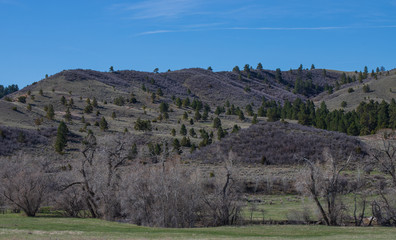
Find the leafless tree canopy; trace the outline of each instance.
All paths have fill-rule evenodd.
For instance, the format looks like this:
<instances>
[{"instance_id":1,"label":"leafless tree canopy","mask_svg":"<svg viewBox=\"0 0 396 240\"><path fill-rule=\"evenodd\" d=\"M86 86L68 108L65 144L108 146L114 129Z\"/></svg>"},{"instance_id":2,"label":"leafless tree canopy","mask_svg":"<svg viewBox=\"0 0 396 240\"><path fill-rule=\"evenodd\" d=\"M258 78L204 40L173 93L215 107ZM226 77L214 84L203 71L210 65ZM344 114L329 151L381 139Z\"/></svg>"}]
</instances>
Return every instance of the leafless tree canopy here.
<instances>
[{"instance_id":1,"label":"leafless tree canopy","mask_svg":"<svg viewBox=\"0 0 396 240\"><path fill-rule=\"evenodd\" d=\"M312 197L320 212L322 218L327 225L338 225L341 221L343 215L344 207L342 202L340 196L348 192L347 181L341 174L343 170L347 167L351 160L351 155L343 163L337 163L333 157L328 152L324 152L324 163L316 162L305 158L304 161L306 165L305 169L302 170L301 175L296 187L302 192ZM325 207L322 203L320 198L324 197Z\"/></svg>"},{"instance_id":2,"label":"leafless tree canopy","mask_svg":"<svg viewBox=\"0 0 396 240\"><path fill-rule=\"evenodd\" d=\"M47 167L45 160L41 159L30 158L29 156L21 155L20 156L9 158L8 161L2 163L2 167L0 170L0 178L2 183L1 188L2 195L15 207L23 210L27 216L35 216L38 211L48 192L51 183L50 174L46 173Z\"/></svg>"},{"instance_id":3,"label":"leafless tree canopy","mask_svg":"<svg viewBox=\"0 0 396 240\"><path fill-rule=\"evenodd\" d=\"M396 132L391 132L386 134L385 132L382 140L376 148L372 149L371 154L373 161L374 165L378 166L381 171L385 174L390 177L391 181L390 182L382 181L378 183L378 194L380 197L372 202L372 210L373 214L377 219L380 224L385 225L396 225L396 203L395 199L396 195Z\"/></svg>"}]
</instances>

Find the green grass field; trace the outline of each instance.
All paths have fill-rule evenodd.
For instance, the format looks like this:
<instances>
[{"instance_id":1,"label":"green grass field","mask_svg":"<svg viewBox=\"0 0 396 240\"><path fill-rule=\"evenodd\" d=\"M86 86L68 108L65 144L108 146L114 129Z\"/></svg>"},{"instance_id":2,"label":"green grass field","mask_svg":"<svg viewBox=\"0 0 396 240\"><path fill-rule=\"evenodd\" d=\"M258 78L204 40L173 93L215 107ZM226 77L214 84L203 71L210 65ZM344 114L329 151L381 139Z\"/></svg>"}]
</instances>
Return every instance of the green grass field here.
<instances>
[{"instance_id":1,"label":"green grass field","mask_svg":"<svg viewBox=\"0 0 396 240\"><path fill-rule=\"evenodd\" d=\"M170 229L141 227L123 223L110 222L94 219L84 219L49 217L42 217L30 218L14 214L0 215L0 239L393 239L396 234L396 228L372 227L337 227L294 225L263 225L232 227L202 228L184 229Z\"/></svg>"}]
</instances>

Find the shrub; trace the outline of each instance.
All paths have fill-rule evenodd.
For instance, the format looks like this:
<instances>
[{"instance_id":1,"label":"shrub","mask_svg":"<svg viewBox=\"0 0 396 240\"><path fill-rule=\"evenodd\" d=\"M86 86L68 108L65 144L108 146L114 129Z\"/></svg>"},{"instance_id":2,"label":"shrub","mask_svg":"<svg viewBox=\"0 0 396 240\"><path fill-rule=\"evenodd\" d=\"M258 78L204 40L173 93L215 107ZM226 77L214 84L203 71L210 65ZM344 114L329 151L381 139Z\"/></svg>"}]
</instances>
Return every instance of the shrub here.
<instances>
[{"instance_id":1,"label":"shrub","mask_svg":"<svg viewBox=\"0 0 396 240\"><path fill-rule=\"evenodd\" d=\"M22 103L26 103L26 96L19 96L18 98L18 102Z\"/></svg>"},{"instance_id":2,"label":"shrub","mask_svg":"<svg viewBox=\"0 0 396 240\"><path fill-rule=\"evenodd\" d=\"M134 128L134 129L140 131L152 131L152 126L150 120L141 120L139 117L135 123Z\"/></svg>"},{"instance_id":3,"label":"shrub","mask_svg":"<svg viewBox=\"0 0 396 240\"><path fill-rule=\"evenodd\" d=\"M124 97L120 96L116 98L115 98L113 102L113 103L118 106L122 106L125 104L125 100Z\"/></svg>"},{"instance_id":4,"label":"shrub","mask_svg":"<svg viewBox=\"0 0 396 240\"><path fill-rule=\"evenodd\" d=\"M371 91L369 85L365 84L364 86L363 84L363 92L365 93L369 93Z\"/></svg>"}]
</instances>

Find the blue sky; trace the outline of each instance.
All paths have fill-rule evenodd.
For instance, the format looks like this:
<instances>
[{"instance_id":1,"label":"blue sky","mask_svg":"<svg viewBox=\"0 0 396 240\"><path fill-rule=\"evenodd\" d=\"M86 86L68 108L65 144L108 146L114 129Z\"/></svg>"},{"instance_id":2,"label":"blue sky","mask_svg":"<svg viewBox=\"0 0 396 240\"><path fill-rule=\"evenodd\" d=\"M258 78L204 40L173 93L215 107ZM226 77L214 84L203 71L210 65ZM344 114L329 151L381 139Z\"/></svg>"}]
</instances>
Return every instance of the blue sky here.
<instances>
[{"instance_id":1,"label":"blue sky","mask_svg":"<svg viewBox=\"0 0 396 240\"><path fill-rule=\"evenodd\" d=\"M107 71L111 65L117 70L130 69L144 71L151 71L157 67L162 71L194 67L206 68L211 65L214 71L230 70L236 65L250 64L255 67L260 61L266 69L280 68L284 70L298 67L300 63L309 68L312 63L318 68L335 69L346 71L363 69L366 64L371 69L381 65L389 69L396 68L396 0L350 0L346 1L334 0L299 1L295 0L272 1L262 0L143 0L129 1L107 0L52 1L34 0L0 0L0 85L16 83L21 87L43 78L45 74L53 74L66 69L80 68Z\"/></svg>"}]
</instances>

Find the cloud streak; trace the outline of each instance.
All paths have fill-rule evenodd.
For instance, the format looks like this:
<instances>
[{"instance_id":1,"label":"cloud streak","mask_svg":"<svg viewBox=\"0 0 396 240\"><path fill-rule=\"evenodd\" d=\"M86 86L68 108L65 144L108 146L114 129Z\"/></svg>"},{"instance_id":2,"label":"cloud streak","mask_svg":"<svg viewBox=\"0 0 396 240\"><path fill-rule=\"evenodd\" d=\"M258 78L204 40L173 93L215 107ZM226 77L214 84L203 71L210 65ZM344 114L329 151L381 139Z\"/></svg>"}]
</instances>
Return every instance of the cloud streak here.
<instances>
[{"instance_id":1,"label":"cloud streak","mask_svg":"<svg viewBox=\"0 0 396 240\"><path fill-rule=\"evenodd\" d=\"M113 5L113 9L123 10L131 13L133 19L145 19L168 18L177 18L186 15L192 14L194 8L198 7L199 4L198 1L188 0L146 0L138 3L132 4L123 4Z\"/></svg>"},{"instance_id":2,"label":"cloud streak","mask_svg":"<svg viewBox=\"0 0 396 240\"><path fill-rule=\"evenodd\" d=\"M218 28L193 28L173 30L156 30L143 32L136 35L136 36L149 35L167 33L185 32L204 31L210 31L229 30L233 30L237 31L241 30L260 31L322 31L331 30L354 29L377 29L392 28L396 28L396 25L390 25L386 26L333 26L311 27L240 27Z\"/></svg>"}]
</instances>

